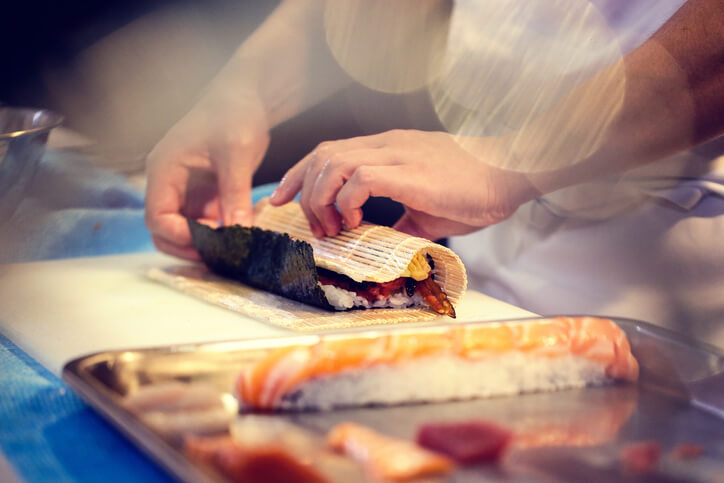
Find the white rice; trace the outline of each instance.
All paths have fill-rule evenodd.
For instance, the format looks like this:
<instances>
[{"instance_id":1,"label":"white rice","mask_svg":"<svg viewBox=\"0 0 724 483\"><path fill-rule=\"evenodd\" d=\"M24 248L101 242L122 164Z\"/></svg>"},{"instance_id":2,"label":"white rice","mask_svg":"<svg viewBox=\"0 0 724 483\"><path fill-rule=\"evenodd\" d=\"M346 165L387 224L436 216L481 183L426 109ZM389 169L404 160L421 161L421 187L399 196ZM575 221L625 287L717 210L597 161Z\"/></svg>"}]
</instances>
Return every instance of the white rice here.
<instances>
[{"instance_id":1,"label":"white rice","mask_svg":"<svg viewBox=\"0 0 724 483\"><path fill-rule=\"evenodd\" d=\"M356 292L350 291L331 285L324 285L320 283L320 286L324 292L328 302L337 310L346 310L358 308L402 308L418 306L425 304L424 300L416 291L412 297L408 296L404 288L391 294L387 299L378 300L371 303L365 298L356 294Z\"/></svg>"},{"instance_id":2,"label":"white rice","mask_svg":"<svg viewBox=\"0 0 724 483\"><path fill-rule=\"evenodd\" d=\"M284 396L277 406L281 409L314 409L327 410L332 408L381 404L387 405L414 402L428 402L512 395L528 392L557 390L603 384L611 380L605 375L605 366L580 356L542 357L514 351L497 356L476 360L470 360L452 356L438 356L426 357L398 364L384 364L361 369L346 370L337 374L318 377L305 383L296 390Z\"/></svg>"}]
</instances>

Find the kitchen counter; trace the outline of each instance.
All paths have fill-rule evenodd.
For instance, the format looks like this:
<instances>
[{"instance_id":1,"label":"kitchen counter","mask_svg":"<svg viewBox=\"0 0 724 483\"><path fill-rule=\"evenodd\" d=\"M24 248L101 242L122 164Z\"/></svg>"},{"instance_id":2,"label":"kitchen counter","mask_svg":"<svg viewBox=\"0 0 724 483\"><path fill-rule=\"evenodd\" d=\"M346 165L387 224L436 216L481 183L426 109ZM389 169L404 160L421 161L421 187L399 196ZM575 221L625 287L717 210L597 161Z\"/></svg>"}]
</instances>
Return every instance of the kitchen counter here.
<instances>
[{"instance_id":1,"label":"kitchen counter","mask_svg":"<svg viewBox=\"0 0 724 483\"><path fill-rule=\"evenodd\" d=\"M80 258L0 265L0 333L7 338L0 347L0 381L4 389L0 397L0 429L0 444L8 459L21 477L30 480L43 479L95 480L121 474L126 479L163 479L167 477L84 404L57 376L67 360L92 352L105 350L290 335L296 333L250 319L239 314L190 297L147 279L144 272L150 267L179 262L156 252ZM459 306L459 320L489 320L530 316L529 312L472 291L467 294ZM38 466L37 458L45 463Z\"/></svg>"},{"instance_id":2,"label":"kitchen counter","mask_svg":"<svg viewBox=\"0 0 724 483\"><path fill-rule=\"evenodd\" d=\"M48 152L20 214L3 227L5 237L0 236L0 257L7 262L24 262L0 264L0 455L10 464L0 466L0 481L165 481L170 478L116 430L111 427L58 378L64 363L75 357L102 350L285 335L290 332L205 303L148 280L144 273L148 267L179 262L154 251L143 221L143 200L139 182L128 183L128 174L95 165L90 157L76 154L63 144L62 149ZM527 316L529 312L472 292L467 317L508 318ZM270 193L270 186L255 188L255 199Z\"/></svg>"}]
</instances>

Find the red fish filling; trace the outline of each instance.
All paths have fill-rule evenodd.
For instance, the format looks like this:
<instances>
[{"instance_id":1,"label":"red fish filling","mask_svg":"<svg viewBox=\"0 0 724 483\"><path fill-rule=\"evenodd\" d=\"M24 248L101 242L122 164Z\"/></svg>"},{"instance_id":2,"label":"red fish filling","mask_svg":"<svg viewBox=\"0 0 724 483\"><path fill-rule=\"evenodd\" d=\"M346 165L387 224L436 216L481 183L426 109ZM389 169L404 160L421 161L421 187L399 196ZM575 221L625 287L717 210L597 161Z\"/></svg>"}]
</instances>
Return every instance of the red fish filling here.
<instances>
[{"instance_id":1,"label":"red fish filling","mask_svg":"<svg viewBox=\"0 0 724 483\"><path fill-rule=\"evenodd\" d=\"M455 318L455 311L447 297L434 280L434 274L430 274L428 278L419 282L409 277L401 277L388 282L358 282L344 275L317 267L319 282L323 285L331 285L344 290L350 291L372 303L388 299L391 295L404 289L408 297L412 297L415 292L419 293L432 309L439 313Z\"/></svg>"},{"instance_id":2,"label":"red fish filling","mask_svg":"<svg viewBox=\"0 0 724 483\"><path fill-rule=\"evenodd\" d=\"M417 283L414 279L407 277L401 277L391 281L379 283L371 282L358 282L344 275L340 274L324 269L318 267L319 282L323 285L332 285L338 288L352 292L366 299L371 303L380 300L385 300L392 294L399 291L404 288L410 297L414 294Z\"/></svg>"}]
</instances>

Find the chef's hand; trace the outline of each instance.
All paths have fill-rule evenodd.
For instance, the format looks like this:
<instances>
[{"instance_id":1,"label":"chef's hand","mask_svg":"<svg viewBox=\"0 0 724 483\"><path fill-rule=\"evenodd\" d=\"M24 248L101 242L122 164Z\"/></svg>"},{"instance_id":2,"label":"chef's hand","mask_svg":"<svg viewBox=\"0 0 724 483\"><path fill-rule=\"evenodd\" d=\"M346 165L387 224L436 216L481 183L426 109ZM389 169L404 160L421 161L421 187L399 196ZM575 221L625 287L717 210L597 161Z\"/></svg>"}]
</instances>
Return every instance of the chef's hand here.
<instances>
[{"instance_id":1,"label":"chef's hand","mask_svg":"<svg viewBox=\"0 0 724 483\"><path fill-rule=\"evenodd\" d=\"M540 195L522 174L496 168L495 164L507 155L503 141L492 137L476 140L472 151L465 150L448 133L407 130L395 130L376 135L322 143L287 172L271 199L273 205L285 204L301 191L300 203L316 237L336 235L343 227L355 229L361 222L363 205L371 195L388 197L405 205L405 213L395 226L400 231L434 240L448 236L465 234L504 220L513 214L520 205Z\"/></svg>"},{"instance_id":2,"label":"chef's hand","mask_svg":"<svg viewBox=\"0 0 724 483\"><path fill-rule=\"evenodd\" d=\"M219 89L211 91L181 120L174 126L149 154L147 162L148 182L146 200L146 222L158 249L169 254L196 261L200 258L193 247L185 216L214 225L220 220L225 224L252 224L251 191L252 177L267 149L269 141L269 126L263 105L254 93L243 94L236 90ZM233 92L234 96L220 95L224 92Z\"/></svg>"}]
</instances>

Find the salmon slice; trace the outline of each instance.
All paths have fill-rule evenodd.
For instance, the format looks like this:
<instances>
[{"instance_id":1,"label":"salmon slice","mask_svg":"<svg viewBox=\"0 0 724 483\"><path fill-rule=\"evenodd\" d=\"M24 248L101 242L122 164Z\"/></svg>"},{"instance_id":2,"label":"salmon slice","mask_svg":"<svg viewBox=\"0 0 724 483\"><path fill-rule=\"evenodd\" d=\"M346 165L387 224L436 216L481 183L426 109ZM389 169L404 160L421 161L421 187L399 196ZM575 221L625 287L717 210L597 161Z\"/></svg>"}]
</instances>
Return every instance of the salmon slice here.
<instances>
[{"instance_id":1,"label":"salmon slice","mask_svg":"<svg viewBox=\"0 0 724 483\"><path fill-rule=\"evenodd\" d=\"M397 481L402 481L428 475L449 473L454 467L454 463L449 459L441 455L426 450L408 441L384 436L366 427L353 423L341 423L331 429L327 436L327 443L330 448L348 455L355 460L364 465L367 471L373 476Z\"/></svg>"},{"instance_id":2,"label":"salmon slice","mask_svg":"<svg viewBox=\"0 0 724 483\"><path fill-rule=\"evenodd\" d=\"M242 400L247 404L262 409L268 409L273 407L275 401L298 383L308 379L310 375L311 368L308 362L311 356L311 351L309 347L301 346L289 346L272 351L267 357L262 359L256 364L241 374L237 383L237 392L242 396Z\"/></svg>"},{"instance_id":3,"label":"salmon slice","mask_svg":"<svg viewBox=\"0 0 724 483\"><path fill-rule=\"evenodd\" d=\"M314 347L313 357L310 361L311 373L317 376L336 373L350 367L356 367L361 368L385 361L389 362L386 338L366 338L359 337L350 339L330 340Z\"/></svg>"},{"instance_id":4,"label":"salmon slice","mask_svg":"<svg viewBox=\"0 0 724 483\"><path fill-rule=\"evenodd\" d=\"M391 335L387 337L387 342L388 354L391 360L395 362L399 362L418 357L442 354L451 353L455 344L451 331L441 334L434 333L404 334Z\"/></svg>"},{"instance_id":5,"label":"salmon slice","mask_svg":"<svg viewBox=\"0 0 724 483\"><path fill-rule=\"evenodd\" d=\"M411 362L424 357L445 356L471 360L493 357L515 351L520 353L549 358L573 355L601 364L608 378L634 381L638 379L639 366L632 354L625 333L611 320L593 317L559 317L522 322L495 323L464 327L451 327L444 332L426 333L387 334L376 337L358 337L347 339L323 339L311 346L296 346L277 349L245 371L240 378L237 389L242 401L248 405L260 408L273 408L280 399L306 381L316 378L382 365L394 366Z\"/></svg>"},{"instance_id":6,"label":"salmon slice","mask_svg":"<svg viewBox=\"0 0 724 483\"><path fill-rule=\"evenodd\" d=\"M629 342L624 332L612 320L594 317L580 317L572 318L558 317L557 321L568 324L570 328L571 352L589 359L606 365L606 375L612 378L633 381L638 380L639 370L638 363L632 354Z\"/></svg>"},{"instance_id":7,"label":"salmon slice","mask_svg":"<svg viewBox=\"0 0 724 483\"><path fill-rule=\"evenodd\" d=\"M192 461L209 466L224 476L225 480L242 483L283 483L287 482L308 483L328 483L327 479L308 463L301 460L283 448L272 445L254 448L244 448L236 444L228 435L209 437L188 437L184 443L184 451Z\"/></svg>"},{"instance_id":8,"label":"salmon slice","mask_svg":"<svg viewBox=\"0 0 724 483\"><path fill-rule=\"evenodd\" d=\"M516 336L514 327L502 325L492 325L482 326L473 330L467 330L462 333L462 344L459 350L461 354L465 354L474 358L479 357L483 357L491 353L496 353L508 351L514 349Z\"/></svg>"},{"instance_id":9,"label":"salmon slice","mask_svg":"<svg viewBox=\"0 0 724 483\"><path fill-rule=\"evenodd\" d=\"M624 332L612 320L594 317L558 317L552 319L508 325L483 325L469 329L464 336L461 355L470 358L488 357L492 352L502 352L506 350L514 350L549 357L556 357L568 354L576 355L606 365L606 375L612 378L633 381L638 379L639 366L632 354L629 343Z\"/></svg>"}]
</instances>

